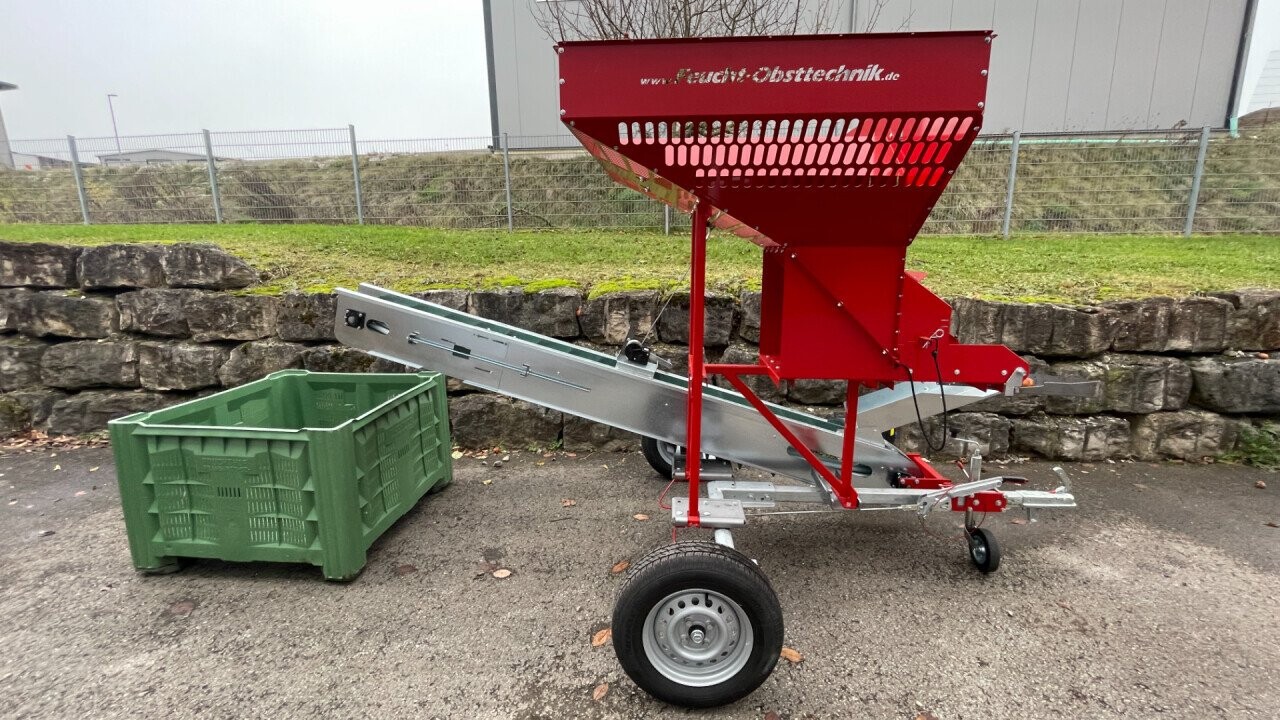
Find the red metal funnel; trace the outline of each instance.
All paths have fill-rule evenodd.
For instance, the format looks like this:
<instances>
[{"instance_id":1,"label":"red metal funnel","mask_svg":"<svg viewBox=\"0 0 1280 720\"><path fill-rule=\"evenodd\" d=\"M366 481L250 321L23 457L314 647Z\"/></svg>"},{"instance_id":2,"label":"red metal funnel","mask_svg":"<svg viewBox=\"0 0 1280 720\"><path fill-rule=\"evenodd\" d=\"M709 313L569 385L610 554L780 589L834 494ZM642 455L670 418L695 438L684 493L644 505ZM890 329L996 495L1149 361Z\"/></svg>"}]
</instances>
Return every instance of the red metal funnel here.
<instances>
[{"instance_id":1,"label":"red metal funnel","mask_svg":"<svg viewBox=\"0 0 1280 720\"><path fill-rule=\"evenodd\" d=\"M847 378L873 385L913 378L998 386L1022 362L1006 349L959 346L949 334L950 309L904 271L905 252L981 128L992 33L972 32L581 42L559 44L562 118L614 180L689 213L697 201L710 204L712 222L766 248L760 360L775 378ZM939 351L941 378L931 360L933 349Z\"/></svg>"}]
</instances>

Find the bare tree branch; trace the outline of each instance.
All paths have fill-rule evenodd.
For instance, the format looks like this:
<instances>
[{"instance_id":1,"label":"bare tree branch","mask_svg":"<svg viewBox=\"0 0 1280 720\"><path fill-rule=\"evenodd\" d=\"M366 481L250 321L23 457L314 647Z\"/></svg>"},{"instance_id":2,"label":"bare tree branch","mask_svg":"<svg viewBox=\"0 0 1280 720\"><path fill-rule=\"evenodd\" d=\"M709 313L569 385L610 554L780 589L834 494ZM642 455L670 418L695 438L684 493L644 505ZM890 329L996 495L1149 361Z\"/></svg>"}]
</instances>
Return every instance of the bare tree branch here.
<instances>
[{"instance_id":1,"label":"bare tree branch","mask_svg":"<svg viewBox=\"0 0 1280 720\"><path fill-rule=\"evenodd\" d=\"M822 0L812 7L801 0L551 0L543 2L528 0L533 15L541 28L554 40L696 37L740 35L783 35L828 32L832 26L832 0Z\"/></svg>"},{"instance_id":2,"label":"bare tree branch","mask_svg":"<svg viewBox=\"0 0 1280 720\"><path fill-rule=\"evenodd\" d=\"M862 29L863 32L871 32L875 31L883 11L889 0L873 0L867 20Z\"/></svg>"}]
</instances>

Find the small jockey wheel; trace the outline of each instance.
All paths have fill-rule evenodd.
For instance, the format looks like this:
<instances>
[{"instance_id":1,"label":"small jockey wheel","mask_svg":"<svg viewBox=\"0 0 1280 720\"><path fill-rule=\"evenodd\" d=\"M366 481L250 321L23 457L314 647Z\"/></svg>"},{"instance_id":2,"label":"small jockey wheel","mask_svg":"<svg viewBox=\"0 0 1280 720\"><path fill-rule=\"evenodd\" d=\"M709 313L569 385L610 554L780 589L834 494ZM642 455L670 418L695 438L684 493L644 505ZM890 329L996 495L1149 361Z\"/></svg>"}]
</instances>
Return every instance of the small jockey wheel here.
<instances>
[{"instance_id":1,"label":"small jockey wheel","mask_svg":"<svg viewBox=\"0 0 1280 720\"><path fill-rule=\"evenodd\" d=\"M1001 550L994 534L990 530L983 528L966 528L970 560L978 570L984 573L991 573L999 569L1001 558Z\"/></svg>"},{"instance_id":2,"label":"small jockey wheel","mask_svg":"<svg viewBox=\"0 0 1280 720\"><path fill-rule=\"evenodd\" d=\"M688 541L665 546L650 553L637 563L620 591L613 613L613 645L624 671L639 687L660 700L685 707L703 708L729 704L749 694L770 675L778 661L783 639L783 622L779 601L767 579L751 560L733 549L706 541Z\"/></svg>"}]
</instances>

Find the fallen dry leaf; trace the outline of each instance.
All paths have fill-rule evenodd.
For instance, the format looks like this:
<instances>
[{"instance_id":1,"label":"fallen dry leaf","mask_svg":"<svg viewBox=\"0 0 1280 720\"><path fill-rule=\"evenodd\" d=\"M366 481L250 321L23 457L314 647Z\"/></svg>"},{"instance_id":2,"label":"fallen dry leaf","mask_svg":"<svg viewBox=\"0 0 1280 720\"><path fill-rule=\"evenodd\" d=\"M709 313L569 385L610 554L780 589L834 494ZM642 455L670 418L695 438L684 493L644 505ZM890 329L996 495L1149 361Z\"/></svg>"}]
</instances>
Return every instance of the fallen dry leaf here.
<instances>
[{"instance_id":1,"label":"fallen dry leaf","mask_svg":"<svg viewBox=\"0 0 1280 720\"><path fill-rule=\"evenodd\" d=\"M567 455L566 456L571 458L575 458L578 456L576 453L570 452L565 454ZM606 687L606 692L607 690L607 683L603 686Z\"/></svg>"},{"instance_id":2,"label":"fallen dry leaf","mask_svg":"<svg viewBox=\"0 0 1280 720\"><path fill-rule=\"evenodd\" d=\"M188 617L198 606L198 601L191 599L183 599L172 604L166 609L165 613L172 617Z\"/></svg>"},{"instance_id":3,"label":"fallen dry leaf","mask_svg":"<svg viewBox=\"0 0 1280 720\"><path fill-rule=\"evenodd\" d=\"M930 712L926 711L922 711L916 716L915 720L938 720L937 716Z\"/></svg>"},{"instance_id":4,"label":"fallen dry leaf","mask_svg":"<svg viewBox=\"0 0 1280 720\"><path fill-rule=\"evenodd\" d=\"M55 464L55 465L52 470L59 471L62 469L60 464Z\"/></svg>"},{"instance_id":5,"label":"fallen dry leaf","mask_svg":"<svg viewBox=\"0 0 1280 720\"><path fill-rule=\"evenodd\" d=\"M1010 520L1011 524L1019 525L1023 525L1027 524L1027 520L1024 518L1014 518Z\"/></svg>"},{"instance_id":6,"label":"fallen dry leaf","mask_svg":"<svg viewBox=\"0 0 1280 720\"><path fill-rule=\"evenodd\" d=\"M487 478L483 480L482 479L482 484L485 485L490 485L494 482L492 478Z\"/></svg>"},{"instance_id":7,"label":"fallen dry leaf","mask_svg":"<svg viewBox=\"0 0 1280 720\"><path fill-rule=\"evenodd\" d=\"M764 716L764 720L781 720L781 716L777 712L773 711L767 711Z\"/></svg>"},{"instance_id":8,"label":"fallen dry leaf","mask_svg":"<svg viewBox=\"0 0 1280 720\"><path fill-rule=\"evenodd\" d=\"M5 450L20 449L29 453L39 449L65 449L91 447L109 447L108 434L104 431L83 437L67 436L51 436L41 431L31 431L23 435L0 441L0 448ZM49 457L57 457L55 452Z\"/></svg>"},{"instance_id":9,"label":"fallen dry leaf","mask_svg":"<svg viewBox=\"0 0 1280 720\"><path fill-rule=\"evenodd\" d=\"M492 573L493 577L500 579L504 579L512 575L512 571L508 569L504 568L500 568Z\"/></svg>"},{"instance_id":10,"label":"fallen dry leaf","mask_svg":"<svg viewBox=\"0 0 1280 720\"><path fill-rule=\"evenodd\" d=\"M646 521L650 519L649 515L641 513L633 514L633 519L640 521Z\"/></svg>"},{"instance_id":11,"label":"fallen dry leaf","mask_svg":"<svg viewBox=\"0 0 1280 720\"><path fill-rule=\"evenodd\" d=\"M576 500L568 498L564 498L561 502L562 507L573 507L577 505Z\"/></svg>"},{"instance_id":12,"label":"fallen dry leaf","mask_svg":"<svg viewBox=\"0 0 1280 720\"><path fill-rule=\"evenodd\" d=\"M793 664L798 664L803 662L803 656L797 651L789 647L784 646L779 654L784 659Z\"/></svg>"},{"instance_id":13,"label":"fallen dry leaf","mask_svg":"<svg viewBox=\"0 0 1280 720\"><path fill-rule=\"evenodd\" d=\"M395 567L394 570L395 575L402 576L410 574L418 571L417 567L411 564L402 564Z\"/></svg>"},{"instance_id":14,"label":"fallen dry leaf","mask_svg":"<svg viewBox=\"0 0 1280 720\"><path fill-rule=\"evenodd\" d=\"M79 491L75 493L75 497L81 497L86 495L88 493L85 491Z\"/></svg>"},{"instance_id":15,"label":"fallen dry leaf","mask_svg":"<svg viewBox=\"0 0 1280 720\"><path fill-rule=\"evenodd\" d=\"M545 465L545 461L539 461L535 464L538 466L543 466Z\"/></svg>"},{"instance_id":16,"label":"fallen dry leaf","mask_svg":"<svg viewBox=\"0 0 1280 720\"><path fill-rule=\"evenodd\" d=\"M96 472L98 469L99 471L99 466L95 466L90 468L89 467L89 472Z\"/></svg>"},{"instance_id":17,"label":"fallen dry leaf","mask_svg":"<svg viewBox=\"0 0 1280 720\"><path fill-rule=\"evenodd\" d=\"M601 683L594 688L592 692L592 700L598 702L606 696L609 690L609 683Z\"/></svg>"},{"instance_id":18,"label":"fallen dry leaf","mask_svg":"<svg viewBox=\"0 0 1280 720\"><path fill-rule=\"evenodd\" d=\"M611 572L615 574L621 573L628 569L630 565L630 561L625 559L619 561L612 566Z\"/></svg>"},{"instance_id":19,"label":"fallen dry leaf","mask_svg":"<svg viewBox=\"0 0 1280 720\"><path fill-rule=\"evenodd\" d=\"M1280 528L1280 523L1277 523L1273 521L1269 521L1264 524L1268 527L1275 528ZM12 504L14 503L9 503Z\"/></svg>"},{"instance_id":20,"label":"fallen dry leaf","mask_svg":"<svg viewBox=\"0 0 1280 720\"><path fill-rule=\"evenodd\" d=\"M591 641L592 647L600 647L610 640L612 633L611 627L607 627L600 630L593 635Z\"/></svg>"},{"instance_id":21,"label":"fallen dry leaf","mask_svg":"<svg viewBox=\"0 0 1280 720\"><path fill-rule=\"evenodd\" d=\"M463 458L463 452L454 450L451 454L452 459L456 460Z\"/></svg>"},{"instance_id":22,"label":"fallen dry leaf","mask_svg":"<svg viewBox=\"0 0 1280 720\"><path fill-rule=\"evenodd\" d=\"M1259 480L1255 482L1255 487L1258 489L1266 489L1266 484L1264 480Z\"/></svg>"}]
</instances>

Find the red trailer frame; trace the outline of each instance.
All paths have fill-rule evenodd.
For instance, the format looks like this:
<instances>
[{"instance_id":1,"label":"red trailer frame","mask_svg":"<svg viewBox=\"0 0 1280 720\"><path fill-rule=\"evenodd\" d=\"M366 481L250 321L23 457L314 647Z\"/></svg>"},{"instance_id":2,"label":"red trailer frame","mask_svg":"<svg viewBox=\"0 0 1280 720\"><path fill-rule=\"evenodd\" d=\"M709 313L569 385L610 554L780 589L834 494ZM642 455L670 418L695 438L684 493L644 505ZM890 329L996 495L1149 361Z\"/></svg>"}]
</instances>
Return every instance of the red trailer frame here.
<instances>
[{"instance_id":1,"label":"red trailer frame","mask_svg":"<svg viewBox=\"0 0 1280 720\"><path fill-rule=\"evenodd\" d=\"M846 509L859 507L852 472L859 388L914 382L959 383L984 389L1005 389L1027 375L1028 365L1004 346L960 344L950 332L951 309L905 269L905 253L981 128L992 32L963 32L583 42L559 43L562 120L615 181L692 214L689 384L687 431L688 525L698 526L700 440L703 384L710 375L723 375L823 478ZM703 348L707 226L734 232L764 248L760 348L758 364L705 364ZM838 473L833 472L789 430L741 379L759 373L774 380L813 378L848 380L843 452ZM923 460L914 456L920 479L938 476Z\"/></svg>"}]
</instances>

